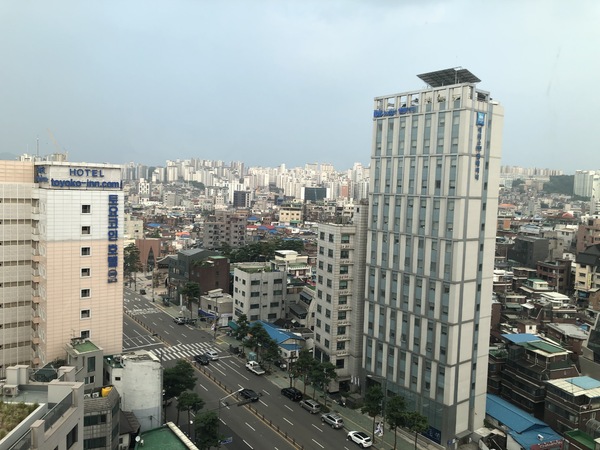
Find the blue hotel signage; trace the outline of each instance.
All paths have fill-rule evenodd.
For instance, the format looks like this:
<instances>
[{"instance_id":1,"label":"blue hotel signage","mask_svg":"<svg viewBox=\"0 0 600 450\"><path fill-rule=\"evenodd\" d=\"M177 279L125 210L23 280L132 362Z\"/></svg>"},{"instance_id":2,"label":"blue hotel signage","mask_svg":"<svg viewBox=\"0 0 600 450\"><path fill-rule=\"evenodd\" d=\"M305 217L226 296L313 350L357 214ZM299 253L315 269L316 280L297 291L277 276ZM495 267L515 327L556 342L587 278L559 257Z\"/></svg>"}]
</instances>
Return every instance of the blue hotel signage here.
<instances>
[{"instance_id":1,"label":"blue hotel signage","mask_svg":"<svg viewBox=\"0 0 600 450\"><path fill-rule=\"evenodd\" d=\"M418 110L417 106L412 106L408 107L403 107L396 109L381 110L381 109L374 110L373 117L375 118L388 117L392 117L398 115L404 115L409 114L416 113Z\"/></svg>"},{"instance_id":2,"label":"blue hotel signage","mask_svg":"<svg viewBox=\"0 0 600 450\"><path fill-rule=\"evenodd\" d=\"M119 199L118 195L108 195L108 242L109 240L108 249L108 255L107 259L108 267L108 283L114 283L118 281L118 238L119 240L118 231L118 225Z\"/></svg>"},{"instance_id":3,"label":"blue hotel signage","mask_svg":"<svg viewBox=\"0 0 600 450\"><path fill-rule=\"evenodd\" d=\"M475 157L476 157L475 164L475 174L474 176L475 180L479 180L480 173L481 157L482 147L481 143L482 135L482 129L485 124L485 118L486 114L482 112L477 112L476 120L477 132L476 146L475 148L476 152Z\"/></svg>"},{"instance_id":4,"label":"blue hotel signage","mask_svg":"<svg viewBox=\"0 0 600 450\"><path fill-rule=\"evenodd\" d=\"M68 168L68 172L66 172L67 169L59 166L48 166L38 165L35 170L35 177L34 181L37 183L47 183L54 188L73 188L84 189L89 188L112 189L122 189L122 181L109 181L105 180L104 169L90 168ZM57 172L60 174L59 178L55 178L48 173L51 172L56 176Z\"/></svg>"}]
</instances>

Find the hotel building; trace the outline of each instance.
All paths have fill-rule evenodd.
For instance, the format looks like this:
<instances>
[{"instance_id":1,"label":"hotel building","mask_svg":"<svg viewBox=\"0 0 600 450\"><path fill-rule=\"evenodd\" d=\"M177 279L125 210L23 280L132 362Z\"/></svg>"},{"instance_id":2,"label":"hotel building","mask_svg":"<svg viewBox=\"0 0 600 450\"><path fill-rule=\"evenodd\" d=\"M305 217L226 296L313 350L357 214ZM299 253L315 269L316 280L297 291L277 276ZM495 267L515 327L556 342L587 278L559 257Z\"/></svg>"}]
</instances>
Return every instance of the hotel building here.
<instances>
[{"instance_id":1,"label":"hotel building","mask_svg":"<svg viewBox=\"0 0 600 450\"><path fill-rule=\"evenodd\" d=\"M482 425L485 417L488 348L491 310L495 232L503 121L503 109L488 93L477 88L478 78L465 69L449 69L419 75L426 88L375 98L374 106L370 206L367 240L363 366L365 370L363 387L378 383L387 395L401 395L406 399L407 407L426 416L430 425L429 438L450 447Z\"/></svg>"},{"instance_id":2,"label":"hotel building","mask_svg":"<svg viewBox=\"0 0 600 450\"><path fill-rule=\"evenodd\" d=\"M41 366L56 359L66 359L66 343L76 338L91 338L108 353L120 353L122 349L122 304L123 300L122 267L123 200L120 168L114 165L73 163L54 161L0 161L0 342L0 377L8 366L16 364L31 364Z\"/></svg>"}]
</instances>

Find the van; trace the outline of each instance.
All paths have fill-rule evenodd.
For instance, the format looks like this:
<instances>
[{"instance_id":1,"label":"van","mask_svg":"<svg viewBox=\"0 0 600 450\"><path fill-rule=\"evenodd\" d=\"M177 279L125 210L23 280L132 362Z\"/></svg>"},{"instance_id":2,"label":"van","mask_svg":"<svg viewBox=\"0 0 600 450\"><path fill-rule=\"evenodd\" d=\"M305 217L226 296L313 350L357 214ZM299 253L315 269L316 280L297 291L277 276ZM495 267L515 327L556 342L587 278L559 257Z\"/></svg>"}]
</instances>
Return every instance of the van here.
<instances>
[{"instance_id":1,"label":"van","mask_svg":"<svg viewBox=\"0 0 600 450\"><path fill-rule=\"evenodd\" d=\"M312 414L316 414L320 412L321 408L321 406L318 402L311 400L301 400L299 403L300 406L308 411Z\"/></svg>"}]
</instances>

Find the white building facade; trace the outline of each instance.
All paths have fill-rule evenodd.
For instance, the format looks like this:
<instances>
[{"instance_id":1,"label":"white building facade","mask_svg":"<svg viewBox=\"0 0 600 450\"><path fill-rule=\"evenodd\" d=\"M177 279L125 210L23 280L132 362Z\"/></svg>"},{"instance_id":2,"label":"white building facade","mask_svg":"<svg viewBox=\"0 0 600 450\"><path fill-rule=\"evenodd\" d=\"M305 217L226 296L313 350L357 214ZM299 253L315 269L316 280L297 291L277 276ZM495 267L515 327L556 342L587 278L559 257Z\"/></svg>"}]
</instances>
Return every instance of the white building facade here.
<instances>
[{"instance_id":1,"label":"white building facade","mask_svg":"<svg viewBox=\"0 0 600 450\"><path fill-rule=\"evenodd\" d=\"M399 394L407 400L407 407L426 416L430 425L429 438L444 445L451 444L483 425L485 412L488 346L491 308L495 233L503 119L503 108L491 99L489 93L475 88L479 79L465 69L450 69L419 75L428 88L375 98L373 137L370 178L371 182L364 320L364 387L378 382L389 395Z\"/></svg>"}]
</instances>

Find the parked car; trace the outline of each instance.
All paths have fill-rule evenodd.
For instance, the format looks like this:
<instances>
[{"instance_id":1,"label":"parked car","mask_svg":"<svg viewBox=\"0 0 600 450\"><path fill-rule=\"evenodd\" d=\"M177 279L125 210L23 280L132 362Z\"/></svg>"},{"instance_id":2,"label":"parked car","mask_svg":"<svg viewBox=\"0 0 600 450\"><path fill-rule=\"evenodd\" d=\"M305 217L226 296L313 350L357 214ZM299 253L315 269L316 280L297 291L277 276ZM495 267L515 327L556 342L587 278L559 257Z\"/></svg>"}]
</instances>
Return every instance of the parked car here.
<instances>
[{"instance_id":1,"label":"parked car","mask_svg":"<svg viewBox=\"0 0 600 450\"><path fill-rule=\"evenodd\" d=\"M343 422L343 418L337 414L331 413L326 413L328 414L323 414L321 417L322 423L326 423L332 427L332 428L337 429L342 428L344 424Z\"/></svg>"},{"instance_id":2,"label":"parked car","mask_svg":"<svg viewBox=\"0 0 600 450\"><path fill-rule=\"evenodd\" d=\"M371 447L373 443L371 437L365 433L361 431L350 431L347 436L347 439L357 444L362 448Z\"/></svg>"},{"instance_id":3,"label":"parked car","mask_svg":"<svg viewBox=\"0 0 600 450\"><path fill-rule=\"evenodd\" d=\"M146 295L146 290L144 289L140 289L140 294L142 295Z\"/></svg>"},{"instance_id":4,"label":"parked car","mask_svg":"<svg viewBox=\"0 0 600 450\"><path fill-rule=\"evenodd\" d=\"M299 403L300 406L308 411L312 414L316 414L320 412L321 408L321 406L318 402L311 400L301 400Z\"/></svg>"},{"instance_id":5,"label":"parked car","mask_svg":"<svg viewBox=\"0 0 600 450\"><path fill-rule=\"evenodd\" d=\"M186 322L185 318L181 317L176 317L173 319L176 324L180 325L184 325Z\"/></svg>"},{"instance_id":6,"label":"parked car","mask_svg":"<svg viewBox=\"0 0 600 450\"><path fill-rule=\"evenodd\" d=\"M218 360L219 358L219 357L218 353L214 350L210 350L205 353L205 355L211 360Z\"/></svg>"},{"instance_id":7,"label":"parked car","mask_svg":"<svg viewBox=\"0 0 600 450\"><path fill-rule=\"evenodd\" d=\"M254 391L250 389L242 389L239 393L240 396L245 399L255 402L259 400L259 395Z\"/></svg>"},{"instance_id":8,"label":"parked car","mask_svg":"<svg viewBox=\"0 0 600 450\"><path fill-rule=\"evenodd\" d=\"M278 359L273 362L274 365L282 370L286 370L287 368L287 364L285 360L281 359Z\"/></svg>"},{"instance_id":9,"label":"parked car","mask_svg":"<svg viewBox=\"0 0 600 450\"><path fill-rule=\"evenodd\" d=\"M296 388L292 387L288 387L281 389L281 394L286 397L287 397L293 401L297 401L302 400L303 396L302 392Z\"/></svg>"},{"instance_id":10,"label":"parked car","mask_svg":"<svg viewBox=\"0 0 600 450\"><path fill-rule=\"evenodd\" d=\"M194 359L198 364L203 365L208 365L210 361L210 360L207 355L202 354L200 355L196 355L195 354Z\"/></svg>"}]
</instances>

